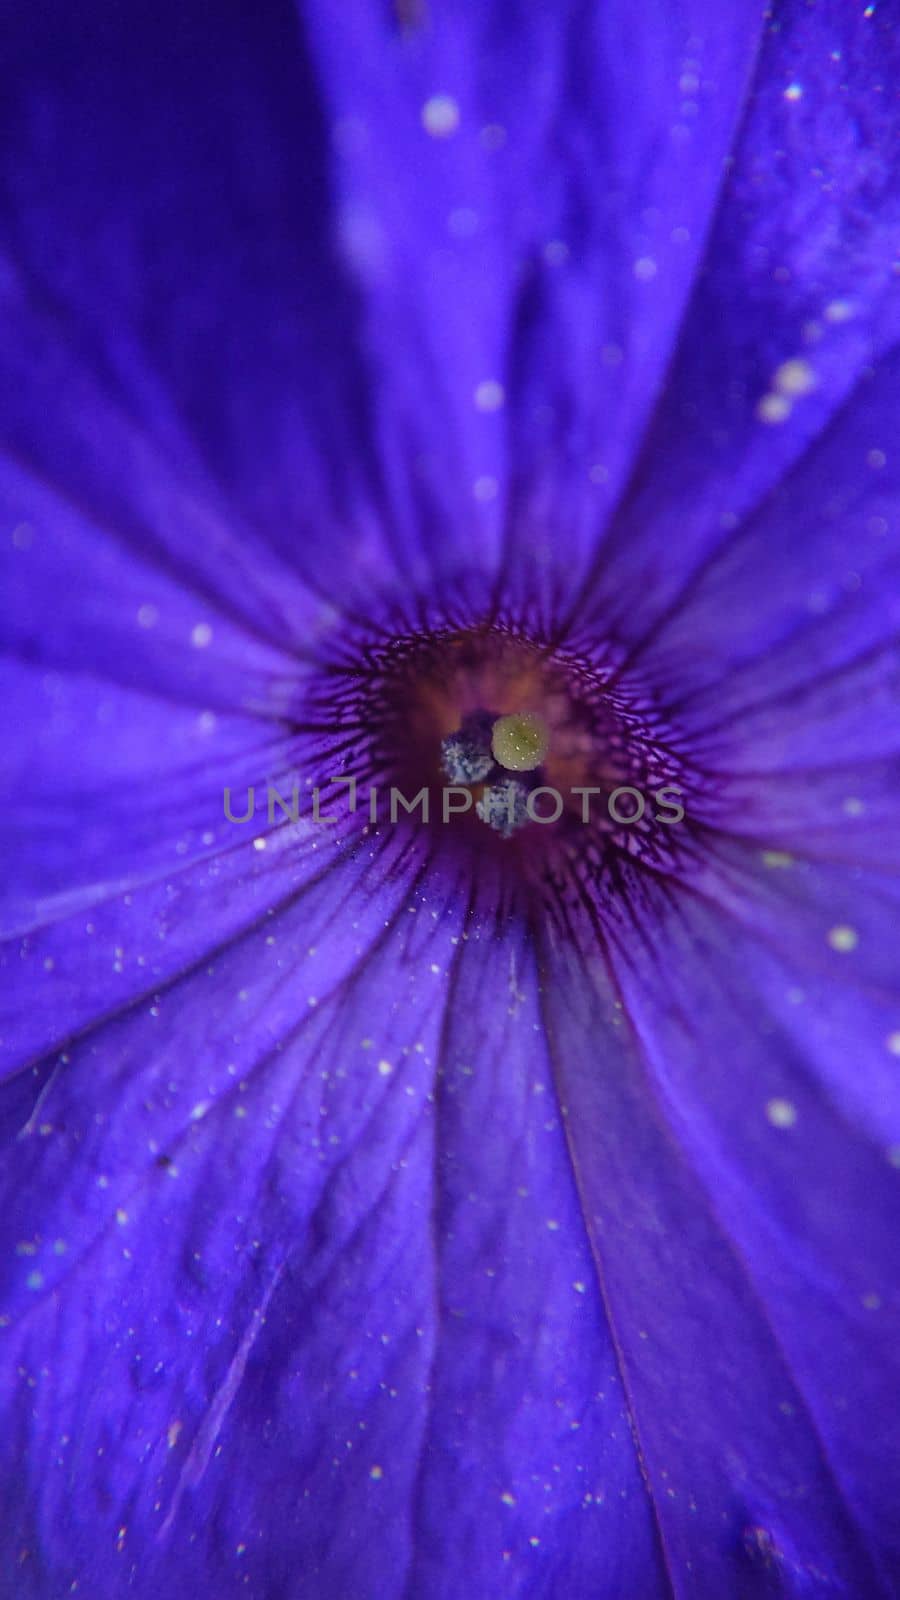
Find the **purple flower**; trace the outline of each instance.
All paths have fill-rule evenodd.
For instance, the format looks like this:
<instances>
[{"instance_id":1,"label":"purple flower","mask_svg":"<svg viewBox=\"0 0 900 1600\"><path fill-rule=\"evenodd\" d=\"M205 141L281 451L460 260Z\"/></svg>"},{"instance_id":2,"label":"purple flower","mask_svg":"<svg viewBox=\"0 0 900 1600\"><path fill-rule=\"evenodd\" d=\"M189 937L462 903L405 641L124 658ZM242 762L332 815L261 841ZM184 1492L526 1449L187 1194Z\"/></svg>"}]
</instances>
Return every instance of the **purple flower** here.
<instances>
[{"instance_id":1,"label":"purple flower","mask_svg":"<svg viewBox=\"0 0 900 1600\"><path fill-rule=\"evenodd\" d=\"M5 770L0 1354L4 1405L0 1593L25 1600L217 1596L217 1600L571 1600L900 1594L897 1256L900 1213L899 455L897 449L900 38L888 3L623 0L374 0L62 7L36 2L7 19L2 213Z\"/></svg>"}]
</instances>

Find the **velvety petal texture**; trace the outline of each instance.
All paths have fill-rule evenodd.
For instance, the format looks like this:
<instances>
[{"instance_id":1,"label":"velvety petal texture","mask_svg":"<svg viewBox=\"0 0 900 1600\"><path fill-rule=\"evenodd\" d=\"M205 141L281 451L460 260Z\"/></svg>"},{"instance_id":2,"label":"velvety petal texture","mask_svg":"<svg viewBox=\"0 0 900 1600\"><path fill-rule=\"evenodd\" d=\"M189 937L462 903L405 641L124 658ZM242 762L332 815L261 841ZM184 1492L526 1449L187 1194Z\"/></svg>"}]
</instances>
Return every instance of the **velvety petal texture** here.
<instances>
[{"instance_id":1,"label":"velvety petal texture","mask_svg":"<svg viewBox=\"0 0 900 1600\"><path fill-rule=\"evenodd\" d=\"M900 483L897 460L900 27L891 7L839 0L586 2L374 0L152 5L20 8L6 28L0 175L0 594L3 700L0 946L0 1595L239 1600L692 1600L899 1596L900 889ZM596 715L574 761L680 790L678 825L531 826L507 840L476 821L389 813L397 773L437 801L441 736L508 685Z\"/></svg>"}]
</instances>

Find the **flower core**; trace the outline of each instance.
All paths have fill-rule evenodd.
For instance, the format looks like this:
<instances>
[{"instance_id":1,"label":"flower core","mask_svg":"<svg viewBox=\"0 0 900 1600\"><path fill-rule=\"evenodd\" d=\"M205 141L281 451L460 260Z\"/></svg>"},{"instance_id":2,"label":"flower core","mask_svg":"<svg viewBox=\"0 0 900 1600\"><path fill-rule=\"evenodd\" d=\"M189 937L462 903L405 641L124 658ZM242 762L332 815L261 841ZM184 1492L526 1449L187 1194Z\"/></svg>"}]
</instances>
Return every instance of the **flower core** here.
<instances>
[{"instance_id":1,"label":"flower core","mask_svg":"<svg viewBox=\"0 0 900 1600\"><path fill-rule=\"evenodd\" d=\"M512 626L487 623L472 627L442 626L405 631L364 644L354 665L338 672L322 687L321 714L335 736L331 773L379 787L379 808L369 808L370 827L392 822L430 830L434 849L467 848L495 854L520 880L602 873L622 853L657 865L670 861L686 842L688 763L650 695L618 673L612 660ZM396 791L419 804L395 806L389 819L388 796Z\"/></svg>"}]
</instances>

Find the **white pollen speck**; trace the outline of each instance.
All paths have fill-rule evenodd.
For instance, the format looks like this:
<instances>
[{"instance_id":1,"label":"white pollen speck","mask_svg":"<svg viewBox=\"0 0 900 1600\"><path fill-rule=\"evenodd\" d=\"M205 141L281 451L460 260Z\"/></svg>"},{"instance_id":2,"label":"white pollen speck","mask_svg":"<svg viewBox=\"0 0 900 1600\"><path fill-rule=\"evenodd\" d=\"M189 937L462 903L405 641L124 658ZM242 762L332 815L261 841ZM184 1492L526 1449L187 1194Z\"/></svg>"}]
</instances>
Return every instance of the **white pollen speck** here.
<instances>
[{"instance_id":1,"label":"white pollen speck","mask_svg":"<svg viewBox=\"0 0 900 1600\"><path fill-rule=\"evenodd\" d=\"M864 814L865 808L864 802L856 796L849 796L843 800L842 809L847 816L858 817Z\"/></svg>"},{"instance_id":2,"label":"white pollen speck","mask_svg":"<svg viewBox=\"0 0 900 1600\"><path fill-rule=\"evenodd\" d=\"M459 207L451 211L447 219L447 227L450 234L455 238L463 239L472 237L478 231L479 221L478 214L470 207Z\"/></svg>"},{"instance_id":3,"label":"white pollen speck","mask_svg":"<svg viewBox=\"0 0 900 1600\"><path fill-rule=\"evenodd\" d=\"M505 402L505 392L502 384L494 379L488 379L479 383L474 392L474 399L477 409L483 412L494 412L500 410Z\"/></svg>"},{"instance_id":4,"label":"white pollen speck","mask_svg":"<svg viewBox=\"0 0 900 1600\"><path fill-rule=\"evenodd\" d=\"M658 267L656 261L651 257L644 256L637 259L634 263L633 268L634 275L640 282L647 282L651 280L657 275Z\"/></svg>"},{"instance_id":5,"label":"white pollen speck","mask_svg":"<svg viewBox=\"0 0 900 1600\"><path fill-rule=\"evenodd\" d=\"M44 1274L39 1270L34 1270L26 1277L26 1286L31 1290L36 1291L43 1287L44 1281Z\"/></svg>"},{"instance_id":6,"label":"white pollen speck","mask_svg":"<svg viewBox=\"0 0 900 1600\"><path fill-rule=\"evenodd\" d=\"M797 1115L796 1109L791 1102L782 1098L772 1098L766 1104L766 1116L773 1126L780 1129L786 1129L792 1127L796 1121Z\"/></svg>"},{"instance_id":7,"label":"white pollen speck","mask_svg":"<svg viewBox=\"0 0 900 1600\"><path fill-rule=\"evenodd\" d=\"M549 1231L558 1231L560 1226L558 1220L554 1219L548 1219L546 1225Z\"/></svg>"},{"instance_id":8,"label":"white pollen speck","mask_svg":"<svg viewBox=\"0 0 900 1600\"><path fill-rule=\"evenodd\" d=\"M793 865L795 859L789 852L774 850L766 850L761 853L764 866L771 869L778 869L787 868Z\"/></svg>"},{"instance_id":9,"label":"white pollen speck","mask_svg":"<svg viewBox=\"0 0 900 1600\"><path fill-rule=\"evenodd\" d=\"M204 648L209 645L212 638L212 627L207 623L197 623L193 628L191 632L191 643L196 648Z\"/></svg>"},{"instance_id":10,"label":"white pollen speck","mask_svg":"<svg viewBox=\"0 0 900 1600\"><path fill-rule=\"evenodd\" d=\"M579 1280L574 1282L572 1286L575 1291L580 1294L584 1294L586 1291L586 1284L582 1281Z\"/></svg>"},{"instance_id":11,"label":"white pollen speck","mask_svg":"<svg viewBox=\"0 0 900 1600\"><path fill-rule=\"evenodd\" d=\"M489 475L484 475L476 479L473 488L474 498L481 503L487 503L493 501L497 497L499 486L496 478Z\"/></svg>"},{"instance_id":12,"label":"white pollen speck","mask_svg":"<svg viewBox=\"0 0 900 1600\"><path fill-rule=\"evenodd\" d=\"M887 1050L893 1055L900 1056L900 1031L894 1031L887 1036L886 1043Z\"/></svg>"},{"instance_id":13,"label":"white pollen speck","mask_svg":"<svg viewBox=\"0 0 900 1600\"><path fill-rule=\"evenodd\" d=\"M772 386L779 394L793 398L809 394L816 386L816 376L810 363L804 359L797 357L781 363L773 375Z\"/></svg>"},{"instance_id":14,"label":"white pollen speck","mask_svg":"<svg viewBox=\"0 0 900 1600\"><path fill-rule=\"evenodd\" d=\"M261 836L259 836L253 839L253 846L256 851L264 851L267 846L267 842L265 838Z\"/></svg>"},{"instance_id":15,"label":"white pollen speck","mask_svg":"<svg viewBox=\"0 0 900 1600\"><path fill-rule=\"evenodd\" d=\"M137 613L137 620L140 627L146 629L152 628L157 622L159 613L157 607L149 603L139 606Z\"/></svg>"},{"instance_id":16,"label":"white pollen speck","mask_svg":"<svg viewBox=\"0 0 900 1600\"><path fill-rule=\"evenodd\" d=\"M562 240L554 239L546 242L543 248L543 257L550 266L561 266L569 259L569 246Z\"/></svg>"},{"instance_id":17,"label":"white pollen speck","mask_svg":"<svg viewBox=\"0 0 900 1600\"><path fill-rule=\"evenodd\" d=\"M507 141L507 129L501 124L493 123L487 125L481 129L479 137L482 144L486 150L496 151L504 147Z\"/></svg>"},{"instance_id":18,"label":"white pollen speck","mask_svg":"<svg viewBox=\"0 0 900 1600\"><path fill-rule=\"evenodd\" d=\"M389 1076L392 1073L393 1069L392 1063L385 1059L383 1059L378 1062L378 1070L379 1074L385 1077Z\"/></svg>"},{"instance_id":19,"label":"white pollen speck","mask_svg":"<svg viewBox=\"0 0 900 1600\"><path fill-rule=\"evenodd\" d=\"M848 953L854 950L858 943L858 933L852 926L842 924L834 926L830 929L827 936L828 942L832 949L840 953Z\"/></svg>"},{"instance_id":20,"label":"white pollen speck","mask_svg":"<svg viewBox=\"0 0 900 1600\"><path fill-rule=\"evenodd\" d=\"M801 99L804 91L802 85L794 81L785 89L783 97L790 102L795 102Z\"/></svg>"},{"instance_id":21,"label":"white pollen speck","mask_svg":"<svg viewBox=\"0 0 900 1600\"><path fill-rule=\"evenodd\" d=\"M377 1481L383 1479L383 1470L381 1466L376 1464L371 1467L369 1475L371 1479Z\"/></svg>"},{"instance_id":22,"label":"white pollen speck","mask_svg":"<svg viewBox=\"0 0 900 1600\"><path fill-rule=\"evenodd\" d=\"M516 1506L516 1498L510 1491L505 1491L501 1493L500 1498L502 1503L508 1506Z\"/></svg>"},{"instance_id":23,"label":"white pollen speck","mask_svg":"<svg viewBox=\"0 0 900 1600\"><path fill-rule=\"evenodd\" d=\"M116 1210L115 1219L118 1225L123 1226L127 1225L129 1219L128 1214L124 1209L120 1208Z\"/></svg>"},{"instance_id":24,"label":"white pollen speck","mask_svg":"<svg viewBox=\"0 0 900 1600\"><path fill-rule=\"evenodd\" d=\"M783 394L777 393L766 393L757 404L756 413L760 420L768 424L777 424L783 422L789 417L792 408L790 400Z\"/></svg>"},{"instance_id":25,"label":"white pollen speck","mask_svg":"<svg viewBox=\"0 0 900 1600\"><path fill-rule=\"evenodd\" d=\"M840 323L850 320L855 314L853 303L845 299L835 299L826 306L823 313L825 320L831 323Z\"/></svg>"},{"instance_id":26,"label":"white pollen speck","mask_svg":"<svg viewBox=\"0 0 900 1600\"><path fill-rule=\"evenodd\" d=\"M450 136L458 129L460 118L459 105L450 95L438 94L429 98L422 107L421 120L426 132L433 138L445 138Z\"/></svg>"}]
</instances>

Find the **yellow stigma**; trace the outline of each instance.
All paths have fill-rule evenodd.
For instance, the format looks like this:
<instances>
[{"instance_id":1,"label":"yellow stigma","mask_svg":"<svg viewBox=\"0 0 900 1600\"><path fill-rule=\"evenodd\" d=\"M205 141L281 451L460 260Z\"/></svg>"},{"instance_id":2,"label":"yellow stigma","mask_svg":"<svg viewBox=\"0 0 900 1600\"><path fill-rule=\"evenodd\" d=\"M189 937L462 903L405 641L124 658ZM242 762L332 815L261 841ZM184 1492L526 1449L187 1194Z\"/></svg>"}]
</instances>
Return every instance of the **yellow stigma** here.
<instances>
[{"instance_id":1,"label":"yellow stigma","mask_svg":"<svg viewBox=\"0 0 900 1600\"><path fill-rule=\"evenodd\" d=\"M513 771L529 771L538 767L546 755L549 745L549 731L543 719L535 713L519 712L500 717L493 725L491 742L493 755L500 766Z\"/></svg>"}]
</instances>

